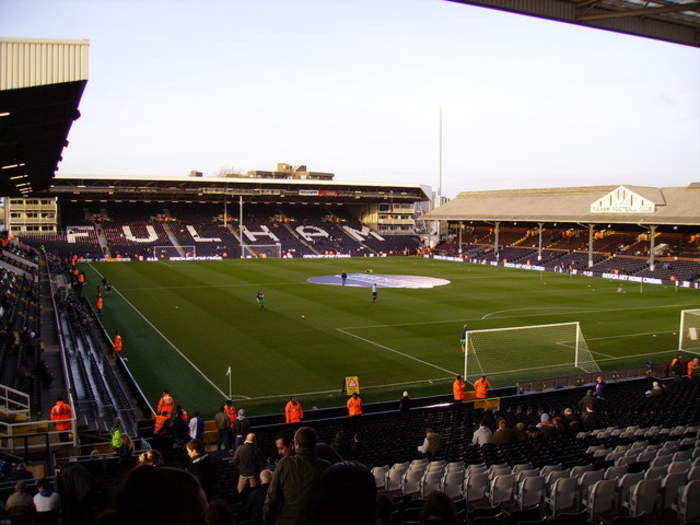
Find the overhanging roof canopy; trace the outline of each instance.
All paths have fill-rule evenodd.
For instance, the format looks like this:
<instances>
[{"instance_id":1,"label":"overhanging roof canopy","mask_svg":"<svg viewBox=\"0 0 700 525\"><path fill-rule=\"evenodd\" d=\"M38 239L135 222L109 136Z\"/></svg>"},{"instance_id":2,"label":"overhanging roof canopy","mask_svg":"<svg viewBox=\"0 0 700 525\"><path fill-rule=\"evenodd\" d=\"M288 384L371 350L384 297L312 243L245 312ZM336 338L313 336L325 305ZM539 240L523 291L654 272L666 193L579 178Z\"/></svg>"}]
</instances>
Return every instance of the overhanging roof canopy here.
<instances>
[{"instance_id":1,"label":"overhanging roof canopy","mask_svg":"<svg viewBox=\"0 0 700 525\"><path fill-rule=\"evenodd\" d=\"M490 8L552 20L677 43L691 46L700 47L700 1L690 0L449 0L458 3Z\"/></svg>"},{"instance_id":2,"label":"overhanging roof canopy","mask_svg":"<svg viewBox=\"0 0 700 525\"><path fill-rule=\"evenodd\" d=\"M88 42L83 40L49 40L0 38L0 195L28 195L35 191L47 188L58 166L63 148L67 146L67 137L73 121L80 117L78 107L87 79L87 64Z\"/></svg>"},{"instance_id":3,"label":"overhanging roof canopy","mask_svg":"<svg viewBox=\"0 0 700 525\"><path fill-rule=\"evenodd\" d=\"M700 184L695 183L685 187L656 188L630 185L483 191L462 192L453 200L423 216L422 220L556 222L679 225L700 225Z\"/></svg>"}]
</instances>

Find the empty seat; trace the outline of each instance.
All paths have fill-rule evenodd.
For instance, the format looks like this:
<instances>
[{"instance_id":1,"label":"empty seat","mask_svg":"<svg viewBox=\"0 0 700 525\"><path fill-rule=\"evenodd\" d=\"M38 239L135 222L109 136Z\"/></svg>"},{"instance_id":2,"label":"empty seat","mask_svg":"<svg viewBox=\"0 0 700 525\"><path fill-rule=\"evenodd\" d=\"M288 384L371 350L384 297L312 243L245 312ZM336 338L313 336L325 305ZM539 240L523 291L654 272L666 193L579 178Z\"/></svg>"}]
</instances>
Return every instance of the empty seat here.
<instances>
[{"instance_id":1,"label":"empty seat","mask_svg":"<svg viewBox=\"0 0 700 525\"><path fill-rule=\"evenodd\" d=\"M700 481L694 480L689 482L684 488L680 489L678 500L677 512L680 523L688 523L700 520Z\"/></svg>"},{"instance_id":2,"label":"empty seat","mask_svg":"<svg viewBox=\"0 0 700 525\"><path fill-rule=\"evenodd\" d=\"M604 479L609 480L616 480L623 476L623 475L627 473L628 468L627 464L623 466L613 466L606 469L604 475Z\"/></svg>"},{"instance_id":3,"label":"empty seat","mask_svg":"<svg viewBox=\"0 0 700 525\"><path fill-rule=\"evenodd\" d=\"M534 469L534 467L531 463L527 462L529 463L523 463L514 465L512 469L512 474L516 474L521 471L530 470Z\"/></svg>"},{"instance_id":4,"label":"empty seat","mask_svg":"<svg viewBox=\"0 0 700 525\"><path fill-rule=\"evenodd\" d=\"M576 466L572 467L570 474L570 477L575 478L579 478L583 473L588 472L593 470L593 466L589 464L589 465L580 466Z\"/></svg>"},{"instance_id":5,"label":"empty seat","mask_svg":"<svg viewBox=\"0 0 700 525\"><path fill-rule=\"evenodd\" d=\"M456 470L446 470L439 489L452 499L461 498L464 494L464 487L465 477L463 472Z\"/></svg>"},{"instance_id":6,"label":"empty seat","mask_svg":"<svg viewBox=\"0 0 700 525\"><path fill-rule=\"evenodd\" d=\"M550 489L549 496L547 500L551 515L555 518L562 513L574 511L578 509L577 488L578 490L577 480L573 478L558 478L553 484Z\"/></svg>"},{"instance_id":7,"label":"empty seat","mask_svg":"<svg viewBox=\"0 0 700 525\"><path fill-rule=\"evenodd\" d=\"M562 478L566 478L570 477L570 470L557 470L556 471L552 471L547 474L545 478L547 487L551 487L556 480Z\"/></svg>"},{"instance_id":8,"label":"empty seat","mask_svg":"<svg viewBox=\"0 0 700 525\"><path fill-rule=\"evenodd\" d=\"M650 462L650 468L652 468L669 465L673 460L673 456L670 454L666 455L659 455Z\"/></svg>"},{"instance_id":9,"label":"empty seat","mask_svg":"<svg viewBox=\"0 0 700 525\"><path fill-rule=\"evenodd\" d=\"M687 461L691 460L692 452L691 450L685 450L683 451L679 451L673 454L673 461L676 462L683 461Z\"/></svg>"},{"instance_id":10,"label":"empty seat","mask_svg":"<svg viewBox=\"0 0 700 525\"><path fill-rule=\"evenodd\" d=\"M559 463L559 464L550 465L546 465L541 468L540 471L540 475L546 477L550 472L555 471L560 471L564 469L563 465Z\"/></svg>"},{"instance_id":11,"label":"empty seat","mask_svg":"<svg viewBox=\"0 0 700 525\"><path fill-rule=\"evenodd\" d=\"M545 484L545 479L541 476L534 477L526 477L519 483L516 495L516 501L520 509L532 508L541 504L544 498Z\"/></svg>"},{"instance_id":12,"label":"empty seat","mask_svg":"<svg viewBox=\"0 0 700 525\"><path fill-rule=\"evenodd\" d=\"M617 489L620 497L620 501L624 502L628 501L628 494L632 487L640 481L644 479L644 472L638 472L640 473L625 474L617 480Z\"/></svg>"},{"instance_id":13,"label":"empty seat","mask_svg":"<svg viewBox=\"0 0 700 525\"><path fill-rule=\"evenodd\" d=\"M688 481L696 480L700 480L700 466L694 466L696 467L691 467L690 471L688 473L687 477Z\"/></svg>"},{"instance_id":14,"label":"empty seat","mask_svg":"<svg viewBox=\"0 0 700 525\"><path fill-rule=\"evenodd\" d=\"M672 505L675 503L679 488L686 483L686 477L684 473L671 473L673 474L668 474L661 479L660 491L661 491L663 502L663 507L667 509L672 508Z\"/></svg>"},{"instance_id":15,"label":"empty seat","mask_svg":"<svg viewBox=\"0 0 700 525\"><path fill-rule=\"evenodd\" d=\"M664 477L668 472L668 466L662 466L660 467L656 467L647 469L645 473L645 479L660 479Z\"/></svg>"},{"instance_id":16,"label":"empty seat","mask_svg":"<svg viewBox=\"0 0 700 525\"><path fill-rule=\"evenodd\" d=\"M405 473L408 469L409 464L407 461L402 463L396 463L391 466L387 474L386 478L385 491L395 491L400 490L401 486L401 482Z\"/></svg>"},{"instance_id":17,"label":"empty seat","mask_svg":"<svg viewBox=\"0 0 700 525\"><path fill-rule=\"evenodd\" d=\"M490 494L489 494L491 505L498 505L507 503L513 500L514 477L511 473L506 475L496 475L493 479L490 486Z\"/></svg>"},{"instance_id":18,"label":"empty seat","mask_svg":"<svg viewBox=\"0 0 700 525\"><path fill-rule=\"evenodd\" d=\"M488 497L489 485L489 476L485 473L478 473L478 472L469 475L465 480L464 491L464 497L467 503L471 503L483 500Z\"/></svg>"},{"instance_id":19,"label":"empty seat","mask_svg":"<svg viewBox=\"0 0 700 525\"><path fill-rule=\"evenodd\" d=\"M623 500L623 504L628 510L630 515L634 517L643 516L651 516L656 514L660 511L659 498L660 481L656 478L651 480L642 480L636 483L630 491L628 501Z\"/></svg>"},{"instance_id":20,"label":"empty seat","mask_svg":"<svg viewBox=\"0 0 700 525\"><path fill-rule=\"evenodd\" d=\"M592 521L601 516L614 514L616 510L617 493L616 492L617 483L612 480L599 480L593 485L587 507L590 519Z\"/></svg>"},{"instance_id":21,"label":"empty seat","mask_svg":"<svg viewBox=\"0 0 700 525\"><path fill-rule=\"evenodd\" d=\"M579 491L583 505L587 505L588 501L588 497L593 485L599 481L603 480L604 472L603 470L599 470L595 471L590 471L582 473L578 480Z\"/></svg>"},{"instance_id":22,"label":"empty seat","mask_svg":"<svg viewBox=\"0 0 700 525\"><path fill-rule=\"evenodd\" d=\"M386 483L387 474L390 468L389 464L384 466L373 467L371 471L374 477L377 488L381 490L385 487Z\"/></svg>"},{"instance_id":23,"label":"empty seat","mask_svg":"<svg viewBox=\"0 0 700 525\"><path fill-rule=\"evenodd\" d=\"M689 472L691 465L691 461L673 461L668 467L668 473L679 472Z\"/></svg>"}]
</instances>

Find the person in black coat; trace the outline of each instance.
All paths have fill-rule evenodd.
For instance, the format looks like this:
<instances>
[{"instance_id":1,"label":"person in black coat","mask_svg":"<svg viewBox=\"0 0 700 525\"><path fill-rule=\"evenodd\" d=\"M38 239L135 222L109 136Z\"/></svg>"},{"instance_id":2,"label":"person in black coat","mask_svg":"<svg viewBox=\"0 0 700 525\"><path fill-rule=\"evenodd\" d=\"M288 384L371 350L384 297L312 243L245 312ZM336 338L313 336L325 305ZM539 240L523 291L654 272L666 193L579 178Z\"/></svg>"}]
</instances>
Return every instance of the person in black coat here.
<instances>
[{"instance_id":1,"label":"person in black coat","mask_svg":"<svg viewBox=\"0 0 700 525\"><path fill-rule=\"evenodd\" d=\"M217 465L215 460L207 454L203 443L198 440L189 440L186 445L186 450L191 461L188 471L197 478L201 486L209 501L213 500L217 498Z\"/></svg>"}]
</instances>

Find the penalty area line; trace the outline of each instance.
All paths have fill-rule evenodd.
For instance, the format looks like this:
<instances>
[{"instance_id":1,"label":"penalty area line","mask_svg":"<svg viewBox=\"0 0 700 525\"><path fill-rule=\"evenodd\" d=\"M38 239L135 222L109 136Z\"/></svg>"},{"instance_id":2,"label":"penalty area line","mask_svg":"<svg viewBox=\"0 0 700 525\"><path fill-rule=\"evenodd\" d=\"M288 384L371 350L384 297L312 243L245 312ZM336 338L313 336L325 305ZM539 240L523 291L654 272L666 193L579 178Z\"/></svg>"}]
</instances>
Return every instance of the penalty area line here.
<instances>
[{"instance_id":1,"label":"penalty area line","mask_svg":"<svg viewBox=\"0 0 700 525\"><path fill-rule=\"evenodd\" d=\"M351 333L341 328L336 328L336 331L383 349L390 352L397 354L425 365L453 375L458 375L458 373L447 369L426 361L387 346Z\"/></svg>"},{"instance_id":2,"label":"penalty area line","mask_svg":"<svg viewBox=\"0 0 700 525\"><path fill-rule=\"evenodd\" d=\"M197 372L221 395L223 399L228 399L228 396L214 383L172 342L137 308L114 286L112 288L137 314L172 348ZM89 267L102 278L105 276L95 268L92 263L88 263ZM246 397L244 396L238 395L237 397Z\"/></svg>"}]
</instances>

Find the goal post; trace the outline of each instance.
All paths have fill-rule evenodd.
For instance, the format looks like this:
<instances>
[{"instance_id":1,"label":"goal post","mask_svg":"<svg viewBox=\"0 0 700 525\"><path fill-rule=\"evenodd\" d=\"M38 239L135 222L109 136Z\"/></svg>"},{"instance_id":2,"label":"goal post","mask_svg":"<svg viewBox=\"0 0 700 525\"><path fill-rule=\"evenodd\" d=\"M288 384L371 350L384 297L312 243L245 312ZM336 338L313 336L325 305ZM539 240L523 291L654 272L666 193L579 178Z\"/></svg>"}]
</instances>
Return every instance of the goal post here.
<instances>
[{"instance_id":1,"label":"goal post","mask_svg":"<svg viewBox=\"0 0 700 525\"><path fill-rule=\"evenodd\" d=\"M178 257L196 257L196 245L165 245L161 246L153 246L153 258L159 260L163 260Z\"/></svg>"},{"instance_id":2,"label":"goal post","mask_svg":"<svg viewBox=\"0 0 700 525\"><path fill-rule=\"evenodd\" d=\"M700 353L700 309L681 310L679 333L679 338L678 349L682 351L688 351L694 353Z\"/></svg>"},{"instance_id":3,"label":"goal post","mask_svg":"<svg viewBox=\"0 0 700 525\"><path fill-rule=\"evenodd\" d=\"M242 245L244 256L247 258L282 258L282 249L281 244L269 244L253 245L245 244Z\"/></svg>"},{"instance_id":4,"label":"goal post","mask_svg":"<svg viewBox=\"0 0 700 525\"><path fill-rule=\"evenodd\" d=\"M579 322L509 327L467 331L464 342L464 379L470 381L482 375L492 375L540 370L556 375L567 375L579 373L598 373L600 369L587 344Z\"/></svg>"}]
</instances>

